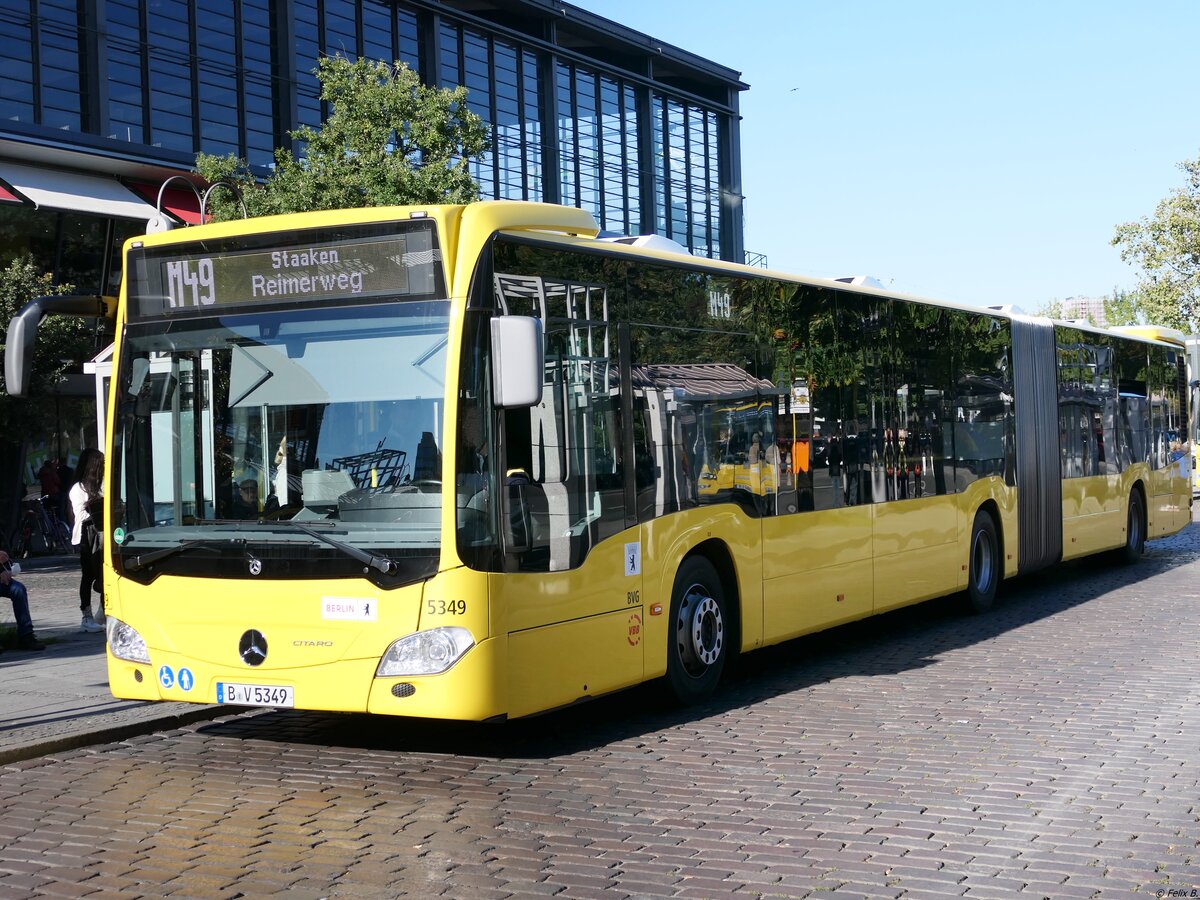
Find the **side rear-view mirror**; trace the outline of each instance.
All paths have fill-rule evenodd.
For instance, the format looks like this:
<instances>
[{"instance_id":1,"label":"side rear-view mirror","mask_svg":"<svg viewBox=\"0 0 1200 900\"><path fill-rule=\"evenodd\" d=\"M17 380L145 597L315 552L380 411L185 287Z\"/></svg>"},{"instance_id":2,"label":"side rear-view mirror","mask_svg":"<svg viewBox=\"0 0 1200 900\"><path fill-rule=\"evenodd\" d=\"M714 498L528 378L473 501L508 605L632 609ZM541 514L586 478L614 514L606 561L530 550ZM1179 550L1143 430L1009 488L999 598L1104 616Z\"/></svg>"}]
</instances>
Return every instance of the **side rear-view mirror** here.
<instances>
[{"instance_id":1,"label":"side rear-view mirror","mask_svg":"<svg viewBox=\"0 0 1200 900\"><path fill-rule=\"evenodd\" d=\"M95 295L54 295L36 298L24 306L9 322L5 352L5 385L8 395L15 397L27 396L31 386L34 349L38 329L45 316L52 314L115 319L116 302L114 298Z\"/></svg>"},{"instance_id":2,"label":"side rear-view mirror","mask_svg":"<svg viewBox=\"0 0 1200 900\"><path fill-rule=\"evenodd\" d=\"M496 316L491 319L491 349L493 392L493 404L499 408L519 408L533 406L541 402L543 382L543 346L541 321L536 317L513 316Z\"/></svg>"}]
</instances>

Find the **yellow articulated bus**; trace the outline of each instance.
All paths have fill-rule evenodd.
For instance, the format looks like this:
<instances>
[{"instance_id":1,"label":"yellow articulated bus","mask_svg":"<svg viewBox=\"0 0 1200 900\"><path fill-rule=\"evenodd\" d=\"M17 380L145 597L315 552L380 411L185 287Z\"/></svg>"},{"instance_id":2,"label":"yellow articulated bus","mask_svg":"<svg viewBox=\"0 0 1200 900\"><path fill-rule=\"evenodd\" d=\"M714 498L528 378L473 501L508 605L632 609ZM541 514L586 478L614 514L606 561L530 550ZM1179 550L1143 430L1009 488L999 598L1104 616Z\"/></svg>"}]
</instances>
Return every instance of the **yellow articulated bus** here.
<instances>
[{"instance_id":1,"label":"yellow articulated bus","mask_svg":"<svg viewBox=\"0 0 1200 900\"><path fill-rule=\"evenodd\" d=\"M120 298L40 298L12 321L8 347L9 389L21 393L37 324L46 313L109 314L116 334L107 426L105 586L110 687L117 697L473 720L526 716L658 678L684 703L709 695L733 655L937 596L960 592L975 611L990 608L1001 579L1102 550L1134 561L1148 538L1175 532L1190 519L1191 486L1169 454L1171 435L1187 434L1183 336L1154 329L1125 334L928 301L603 240L585 211L532 203L484 202L463 206L318 212L178 229L128 241ZM705 485L730 466L725 490Z\"/></svg>"}]
</instances>

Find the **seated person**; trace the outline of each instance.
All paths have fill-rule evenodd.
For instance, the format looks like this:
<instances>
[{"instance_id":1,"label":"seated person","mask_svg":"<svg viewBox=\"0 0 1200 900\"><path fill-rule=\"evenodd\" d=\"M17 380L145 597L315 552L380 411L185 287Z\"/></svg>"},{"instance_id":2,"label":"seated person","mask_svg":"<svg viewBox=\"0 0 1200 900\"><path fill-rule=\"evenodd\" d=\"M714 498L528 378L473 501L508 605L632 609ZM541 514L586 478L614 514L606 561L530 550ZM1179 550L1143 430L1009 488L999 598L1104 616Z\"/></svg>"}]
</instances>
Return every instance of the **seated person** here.
<instances>
[{"instance_id":1,"label":"seated person","mask_svg":"<svg viewBox=\"0 0 1200 900\"><path fill-rule=\"evenodd\" d=\"M17 650L38 651L45 650L45 646L36 639L29 610L27 590L22 583L13 579L10 558L5 551L0 550L0 597L11 599L17 628Z\"/></svg>"},{"instance_id":2,"label":"seated person","mask_svg":"<svg viewBox=\"0 0 1200 900\"><path fill-rule=\"evenodd\" d=\"M253 479L245 479L241 482L233 504L232 517L236 519L256 519L259 514L259 506L258 483Z\"/></svg>"}]
</instances>

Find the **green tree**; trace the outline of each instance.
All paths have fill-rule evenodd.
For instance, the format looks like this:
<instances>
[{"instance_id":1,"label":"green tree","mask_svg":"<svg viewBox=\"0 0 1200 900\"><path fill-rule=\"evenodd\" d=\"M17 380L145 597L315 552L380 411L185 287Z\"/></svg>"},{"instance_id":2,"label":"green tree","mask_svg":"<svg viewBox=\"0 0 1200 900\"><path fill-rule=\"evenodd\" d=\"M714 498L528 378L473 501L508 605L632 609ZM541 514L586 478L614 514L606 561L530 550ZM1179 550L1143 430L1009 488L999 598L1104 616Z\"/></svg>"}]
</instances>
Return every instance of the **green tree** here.
<instances>
[{"instance_id":1,"label":"green tree","mask_svg":"<svg viewBox=\"0 0 1200 900\"><path fill-rule=\"evenodd\" d=\"M31 434L53 427L53 404L37 403L37 398L47 396L61 379L66 370L79 364L93 353L95 345L93 333L86 320L69 316L48 316L40 327L33 360L33 378L29 396L34 402L9 397L6 390L0 391L0 422L4 423L3 430L11 437ZM30 254L16 259L6 268L0 270L0 333L6 341L8 322L27 302L41 296L73 293L74 288L71 284L54 285L50 275L41 273ZM0 389L4 388L2 358L5 354L0 354Z\"/></svg>"},{"instance_id":2,"label":"green tree","mask_svg":"<svg viewBox=\"0 0 1200 900\"><path fill-rule=\"evenodd\" d=\"M1109 327L1146 324L1167 325L1171 327L1181 327L1175 321L1163 319L1157 312L1146 307L1138 290L1127 291L1114 287L1112 294L1103 298L1105 323Z\"/></svg>"},{"instance_id":3,"label":"green tree","mask_svg":"<svg viewBox=\"0 0 1200 900\"><path fill-rule=\"evenodd\" d=\"M1158 203L1153 216L1118 226L1111 244L1120 248L1122 259L1141 270L1136 291L1136 303L1147 320L1192 332L1200 322L1200 157L1184 162L1179 166L1186 176L1184 186L1174 190Z\"/></svg>"},{"instance_id":4,"label":"green tree","mask_svg":"<svg viewBox=\"0 0 1200 900\"><path fill-rule=\"evenodd\" d=\"M1162 325L1187 331L1188 325L1179 314L1178 307L1171 304L1155 304L1148 302L1146 294L1141 289L1127 290L1114 286L1112 293L1103 297L1103 322L1106 327L1133 325ZM1035 311L1034 315L1059 320L1066 318L1063 301L1056 300ZM1100 324L1089 314L1086 319L1093 324Z\"/></svg>"},{"instance_id":5,"label":"green tree","mask_svg":"<svg viewBox=\"0 0 1200 900\"><path fill-rule=\"evenodd\" d=\"M1046 304L1033 312L1032 315L1056 319L1064 319L1064 305L1062 301L1057 299Z\"/></svg>"},{"instance_id":6,"label":"green tree","mask_svg":"<svg viewBox=\"0 0 1200 900\"><path fill-rule=\"evenodd\" d=\"M468 164L489 148L489 129L482 119L467 108L465 88L443 89L425 86L405 64L329 57L321 59L315 73L322 85L321 96L332 111L319 129L303 127L289 133L303 152L299 159L286 149L276 149L274 172L260 185L242 158L198 154L195 171L208 182L227 181L240 187L250 216L317 210L400 204L465 203L480 198L480 187L471 174ZM214 190L209 207L218 221L241 217L241 210L227 191Z\"/></svg>"}]
</instances>

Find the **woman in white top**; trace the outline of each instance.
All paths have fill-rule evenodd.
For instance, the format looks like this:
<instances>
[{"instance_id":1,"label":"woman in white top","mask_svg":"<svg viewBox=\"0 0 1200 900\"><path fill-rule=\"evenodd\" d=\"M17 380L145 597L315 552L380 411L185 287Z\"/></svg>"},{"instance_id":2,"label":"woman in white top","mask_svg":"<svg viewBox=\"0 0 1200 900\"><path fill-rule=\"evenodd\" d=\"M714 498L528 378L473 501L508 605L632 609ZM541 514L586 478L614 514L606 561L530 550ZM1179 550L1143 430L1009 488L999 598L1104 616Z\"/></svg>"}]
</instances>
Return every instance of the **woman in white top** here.
<instances>
[{"instance_id":1,"label":"woman in white top","mask_svg":"<svg viewBox=\"0 0 1200 900\"><path fill-rule=\"evenodd\" d=\"M100 595L100 607L102 616L104 608L102 574L102 500L104 456L98 449L87 448L81 454L76 470L77 480L70 490L69 499L73 514L72 542L79 553L81 570L80 597L82 619L81 626L84 631L97 632L105 630L93 617L91 597L94 588Z\"/></svg>"}]
</instances>

